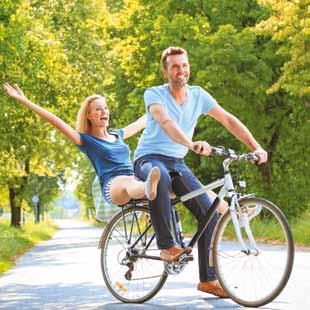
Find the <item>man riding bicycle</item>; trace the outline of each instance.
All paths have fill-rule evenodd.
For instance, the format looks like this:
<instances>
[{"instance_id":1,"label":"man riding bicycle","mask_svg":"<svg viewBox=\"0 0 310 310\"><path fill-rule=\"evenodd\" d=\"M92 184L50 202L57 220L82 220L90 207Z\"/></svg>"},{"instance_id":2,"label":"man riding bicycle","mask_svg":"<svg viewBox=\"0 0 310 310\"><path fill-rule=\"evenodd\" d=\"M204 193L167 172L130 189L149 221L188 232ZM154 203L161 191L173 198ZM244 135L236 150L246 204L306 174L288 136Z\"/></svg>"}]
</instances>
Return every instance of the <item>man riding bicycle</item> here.
<instances>
[{"instance_id":1,"label":"man riding bicycle","mask_svg":"<svg viewBox=\"0 0 310 310\"><path fill-rule=\"evenodd\" d=\"M176 261L182 254L191 252L191 248L181 248L176 244L170 231L171 214L170 191L172 193L170 171L179 171L183 186L174 186L173 190L179 197L202 186L201 184L191 171L185 164L183 160L189 149L200 155L210 155L212 149L206 141L192 141L193 133L198 119L201 114L209 115L220 123L259 157L259 164L267 162L267 153L258 143L244 124L234 116L223 109L209 93L197 86L191 86L187 84L190 73L190 68L187 51L179 47L170 47L163 51L161 59L163 76L169 80L167 84L149 88L145 91L144 98L147 115L147 123L135 153L135 175L144 181L152 167L158 167L162 175L158 185L156 199L150 202L151 219L156 233L156 239L158 247L161 251L161 258L167 262ZM209 265L209 251L212 234L218 218L214 217L198 243L199 268L200 282L197 289L221 297L227 297L227 295L217 280L214 268ZM202 224L207 211L216 197L216 193L210 192L209 195L204 194L185 203L186 207L194 214L198 221L198 226ZM220 207L225 208L224 201Z\"/></svg>"}]
</instances>

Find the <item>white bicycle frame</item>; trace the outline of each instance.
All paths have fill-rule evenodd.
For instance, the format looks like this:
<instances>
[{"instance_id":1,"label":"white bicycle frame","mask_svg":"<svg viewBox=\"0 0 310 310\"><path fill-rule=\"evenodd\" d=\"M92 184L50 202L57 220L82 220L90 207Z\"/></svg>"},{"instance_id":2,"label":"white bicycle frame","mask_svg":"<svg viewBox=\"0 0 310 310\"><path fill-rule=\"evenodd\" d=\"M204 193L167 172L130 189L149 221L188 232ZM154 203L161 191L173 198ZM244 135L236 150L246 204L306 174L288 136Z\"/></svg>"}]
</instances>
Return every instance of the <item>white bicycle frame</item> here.
<instances>
[{"instance_id":1,"label":"white bicycle frame","mask_svg":"<svg viewBox=\"0 0 310 310\"><path fill-rule=\"evenodd\" d=\"M240 206L238 202L238 197L235 191L233 181L231 175L229 171L229 165L234 159L226 158L223 163L225 175L224 177L208 184L209 185L204 185L200 188L191 192L180 197L180 201L185 202L202 194L206 193L211 190L221 187L217 197L221 200L227 197L230 202L229 207L229 211L231 216L235 231L237 239L241 247L241 251L248 254L258 255L259 252L250 227L248 218L247 213L241 210ZM242 236L240 224L237 213L238 214L242 215L242 219L244 228L249 241L249 245L247 246ZM211 249L213 246L214 233L211 242ZM242 196L242 198L246 197L253 196L252 194ZM214 231L216 231L216 227Z\"/></svg>"}]
</instances>

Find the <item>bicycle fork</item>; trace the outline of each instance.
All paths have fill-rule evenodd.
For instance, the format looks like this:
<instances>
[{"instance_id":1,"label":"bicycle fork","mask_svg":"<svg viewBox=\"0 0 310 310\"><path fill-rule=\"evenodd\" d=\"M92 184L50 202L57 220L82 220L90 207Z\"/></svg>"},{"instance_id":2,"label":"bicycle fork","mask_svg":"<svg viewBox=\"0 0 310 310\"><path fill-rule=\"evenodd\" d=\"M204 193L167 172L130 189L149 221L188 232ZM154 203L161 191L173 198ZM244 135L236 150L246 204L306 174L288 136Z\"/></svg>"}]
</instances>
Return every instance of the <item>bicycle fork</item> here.
<instances>
[{"instance_id":1,"label":"bicycle fork","mask_svg":"<svg viewBox=\"0 0 310 310\"><path fill-rule=\"evenodd\" d=\"M240 216L242 215L242 211L240 208L236 194L233 194L231 198L230 208L229 208L232 220L238 241L241 246L241 252L242 252L248 255L251 254L255 255L255 256L259 254L256 243L253 236L252 231L249 224L249 219L247 215L243 216L242 220L245 230L247 236L249 241L249 246L246 245L243 239L241 231L240 223L237 215L237 211L235 210L240 210Z\"/></svg>"}]
</instances>

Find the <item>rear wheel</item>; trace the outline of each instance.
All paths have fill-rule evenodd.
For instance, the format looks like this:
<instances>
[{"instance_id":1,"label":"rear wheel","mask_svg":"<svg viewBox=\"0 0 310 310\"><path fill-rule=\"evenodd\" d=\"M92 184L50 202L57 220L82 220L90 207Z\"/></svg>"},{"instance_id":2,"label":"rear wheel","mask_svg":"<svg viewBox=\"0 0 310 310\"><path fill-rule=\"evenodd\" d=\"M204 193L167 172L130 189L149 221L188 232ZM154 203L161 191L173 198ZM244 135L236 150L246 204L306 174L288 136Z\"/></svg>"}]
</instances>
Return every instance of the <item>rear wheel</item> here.
<instances>
[{"instance_id":1,"label":"rear wheel","mask_svg":"<svg viewBox=\"0 0 310 310\"><path fill-rule=\"evenodd\" d=\"M167 274L164 269L164 265L163 261L143 258L130 257L128 250L143 233L149 225L150 227L142 238L134 247L131 252L138 254L157 256L159 257L159 251L156 245L154 230L152 226L148 208L144 207L130 207L120 212L113 217L105 229L101 241L101 268L104 280L110 292L118 299L123 302L130 303L141 303L146 301L153 297L163 286L167 278Z\"/></svg>"},{"instance_id":2,"label":"rear wheel","mask_svg":"<svg viewBox=\"0 0 310 310\"><path fill-rule=\"evenodd\" d=\"M294 255L294 244L292 234L287 220L281 210L275 205L265 199L252 197L239 200L240 208L246 211L250 220L249 224L257 246L258 253L254 254L247 254L241 251L240 245L237 239L231 217L230 211L223 215L218 224L218 227L215 233L213 251L213 260L217 275L220 282L223 287L233 300L242 305L250 307L256 307L264 305L270 302L278 296L286 285L292 271ZM241 230L243 238L248 246L249 242L243 224ZM238 223L243 223L240 219Z\"/></svg>"}]
</instances>

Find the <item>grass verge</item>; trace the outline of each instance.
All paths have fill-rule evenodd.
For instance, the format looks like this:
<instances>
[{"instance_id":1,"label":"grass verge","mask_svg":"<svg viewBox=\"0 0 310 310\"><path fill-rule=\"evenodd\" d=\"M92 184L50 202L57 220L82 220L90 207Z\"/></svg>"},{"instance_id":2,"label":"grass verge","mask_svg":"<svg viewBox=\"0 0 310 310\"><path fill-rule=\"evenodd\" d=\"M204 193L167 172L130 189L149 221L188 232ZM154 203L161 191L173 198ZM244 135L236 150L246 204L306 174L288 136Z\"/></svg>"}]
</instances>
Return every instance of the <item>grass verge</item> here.
<instances>
[{"instance_id":1,"label":"grass verge","mask_svg":"<svg viewBox=\"0 0 310 310\"><path fill-rule=\"evenodd\" d=\"M299 246L303 246L310 247L310 210L308 210L302 214L300 214L302 215L291 222L291 226L293 233L294 238L295 240L295 244Z\"/></svg>"},{"instance_id":2,"label":"grass verge","mask_svg":"<svg viewBox=\"0 0 310 310\"><path fill-rule=\"evenodd\" d=\"M0 275L9 269L14 265L17 258L24 253L30 248L37 243L41 241L50 239L53 235L56 229L56 225L50 220L47 220L41 223L35 224L32 222L28 222L20 228L15 228L10 226L8 221L0 221Z\"/></svg>"},{"instance_id":3,"label":"grass verge","mask_svg":"<svg viewBox=\"0 0 310 310\"><path fill-rule=\"evenodd\" d=\"M293 235L296 246L301 247L310 247L310 210L308 210L302 214L297 218L289 220L290 225ZM196 221L189 212L188 210L182 211L182 222L183 230L186 236L192 236L196 231L197 227ZM266 235L268 240L280 240L279 236L279 232L277 228L271 222L270 225L265 223L261 226L267 231L261 235ZM257 229L259 230L260 226L258 225ZM230 234L234 234L233 230Z\"/></svg>"}]
</instances>

